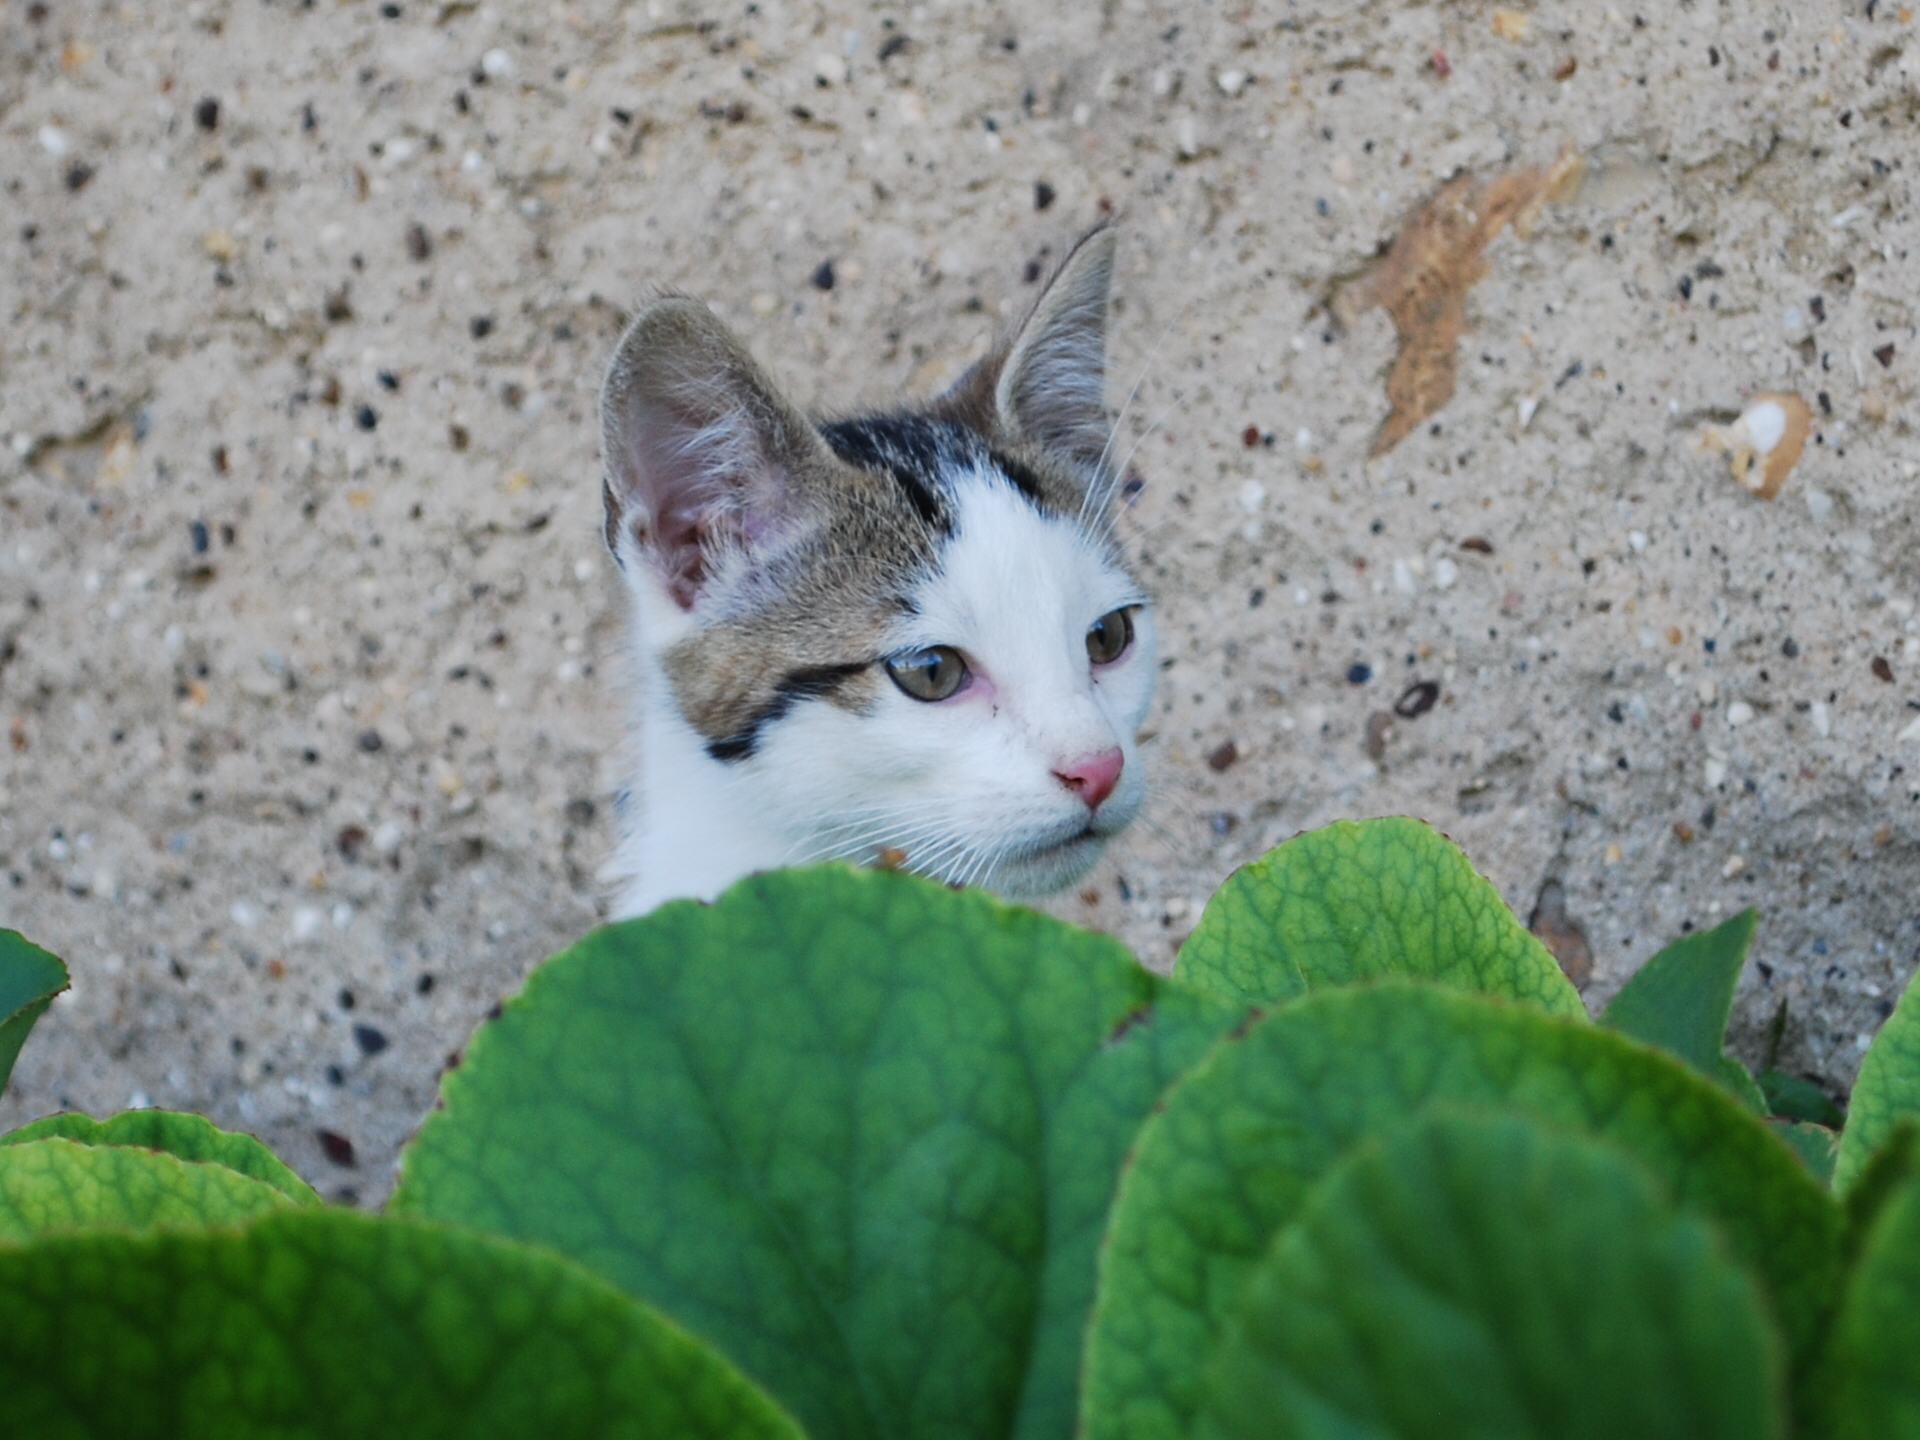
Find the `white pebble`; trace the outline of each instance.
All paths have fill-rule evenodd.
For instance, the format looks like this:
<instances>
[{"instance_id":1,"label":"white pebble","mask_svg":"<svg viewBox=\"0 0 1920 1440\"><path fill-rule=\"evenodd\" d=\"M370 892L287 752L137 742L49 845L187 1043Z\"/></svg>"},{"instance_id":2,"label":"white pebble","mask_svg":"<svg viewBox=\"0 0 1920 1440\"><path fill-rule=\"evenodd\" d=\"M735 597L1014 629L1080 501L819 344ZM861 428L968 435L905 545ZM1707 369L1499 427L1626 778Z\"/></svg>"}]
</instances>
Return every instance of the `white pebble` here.
<instances>
[{"instance_id":1,"label":"white pebble","mask_svg":"<svg viewBox=\"0 0 1920 1440\"><path fill-rule=\"evenodd\" d=\"M1310 429L1302 427L1296 431L1295 440L1297 448L1303 451L1310 449L1313 443L1313 435Z\"/></svg>"},{"instance_id":2,"label":"white pebble","mask_svg":"<svg viewBox=\"0 0 1920 1440\"><path fill-rule=\"evenodd\" d=\"M404 829L398 822L388 821L377 827L372 837L373 846L377 853L384 855L391 854L398 849L404 837Z\"/></svg>"},{"instance_id":3,"label":"white pebble","mask_svg":"<svg viewBox=\"0 0 1920 1440\"><path fill-rule=\"evenodd\" d=\"M507 76L513 72L514 66L513 59L506 50L496 47L485 52L481 58L481 68L487 76L497 78Z\"/></svg>"},{"instance_id":4,"label":"white pebble","mask_svg":"<svg viewBox=\"0 0 1920 1440\"><path fill-rule=\"evenodd\" d=\"M1700 702L1707 705L1715 703L1717 696L1717 685L1713 679L1704 677L1698 682L1697 691Z\"/></svg>"},{"instance_id":5,"label":"white pebble","mask_svg":"<svg viewBox=\"0 0 1920 1440\"><path fill-rule=\"evenodd\" d=\"M38 143L51 155L57 158L65 156L71 149L70 138L58 127L50 124L41 126L37 133Z\"/></svg>"},{"instance_id":6,"label":"white pebble","mask_svg":"<svg viewBox=\"0 0 1920 1440\"><path fill-rule=\"evenodd\" d=\"M1436 588L1443 591L1451 588L1457 581L1459 572L1456 563L1446 557L1441 557L1434 562L1434 584Z\"/></svg>"},{"instance_id":7,"label":"white pebble","mask_svg":"<svg viewBox=\"0 0 1920 1440\"><path fill-rule=\"evenodd\" d=\"M1645 531L1634 530L1629 532L1628 541L1630 548L1636 553L1642 553L1647 549L1649 542L1649 537Z\"/></svg>"},{"instance_id":8,"label":"white pebble","mask_svg":"<svg viewBox=\"0 0 1920 1440\"><path fill-rule=\"evenodd\" d=\"M153 1102L144 1090L134 1090L129 1097L128 1110L143 1110L152 1108Z\"/></svg>"},{"instance_id":9,"label":"white pebble","mask_svg":"<svg viewBox=\"0 0 1920 1440\"><path fill-rule=\"evenodd\" d=\"M335 904L332 909L330 919L334 929L339 930L344 930L350 927L355 915L355 907L349 902L342 901Z\"/></svg>"},{"instance_id":10,"label":"white pebble","mask_svg":"<svg viewBox=\"0 0 1920 1440\"><path fill-rule=\"evenodd\" d=\"M230 908L229 915L233 923L243 929L254 929L262 920L265 914L261 908L247 901L242 900L234 903Z\"/></svg>"},{"instance_id":11,"label":"white pebble","mask_svg":"<svg viewBox=\"0 0 1920 1440\"><path fill-rule=\"evenodd\" d=\"M1796 331L1801 327L1804 318L1803 313L1798 306L1789 306L1785 312L1783 319L1784 327L1790 331Z\"/></svg>"},{"instance_id":12,"label":"white pebble","mask_svg":"<svg viewBox=\"0 0 1920 1440\"><path fill-rule=\"evenodd\" d=\"M295 907L287 936L292 943L303 943L311 940L318 935L324 923L324 916L319 908L310 906Z\"/></svg>"},{"instance_id":13,"label":"white pebble","mask_svg":"<svg viewBox=\"0 0 1920 1440\"><path fill-rule=\"evenodd\" d=\"M1182 158L1191 159L1196 157L1201 153L1202 145L1197 118L1191 114L1181 115L1176 125L1176 145L1178 153Z\"/></svg>"},{"instance_id":14,"label":"white pebble","mask_svg":"<svg viewBox=\"0 0 1920 1440\"><path fill-rule=\"evenodd\" d=\"M1814 520L1823 521L1829 518L1833 510L1833 501L1831 496L1825 492L1817 489L1807 489L1805 496L1807 509Z\"/></svg>"},{"instance_id":15,"label":"white pebble","mask_svg":"<svg viewBox=\"0 0 1920 1440\"><path fill-rule=\"evenodd\" d=\"M1310 591L1305 586L1296 586L1294 593L1294 599L1296 606L1305 607L1309 605L1312 599Z\"/></svg>"},{"instance_id":16,"label":"white pebble","mask_svg":"<svg viewBox=\"0 0 1920 1440\"><path fill-rule=\"evenodd\" d=\"M1704 764L1704 780L1708 789L1717 789L1727 780L1727 766L1725 761L1715 758L1709 758Z\"/></svg>"},{"instance_id":17,"label":"white pebble","mask_svg":"<svg viewBox=\"0 0 1920 1440\"><path fill-rule=\"evenodd\" d=\"M1727 707L1726 718L1729 727L1738 727L1752 720L1754 712L1750 705L1742 701L1734 701Z\"/></svg>"},{"instance_id":18,"label":"white pebble","mask_svg":"<svg viewBox=\"0 0 1920 1440\"><path fill-rule=\"evenodd\" d=\"M1779 443L1786 430L1787 420L1785 410L1777 401L1767 400L1753 405L1741 418L1745 422L1755 450L1763 457L1769 454Z\"/></svg>"},{"instance_id":19,"label":"white pebble","mask_svg":"<svg viewBox=\"0 0 1920 1440\"><path fill-rule=\"evenodd\" d=\"M1911 743L1920 744L1920 718L1916 718L1905 727L1896 737L1896 743Z\"/></svg>"},{"instance_id":20,"label":"white pebble","mask_svg":"<svg viewBox=\"0 0 1920 1440\"><path fill-rule=\"evenodd\" d=\"M1722 868L1722 875L1726 878L1732 878L1743 872L1747 867L1747 863L1742 855L1734 855L1727 860Z\"/></svg>"},{"instance_id":21,"label":"white pebble","mask_svg":"<svg viewBox=\"0 0 1920 1440\"><path fill-rule=\"evenodd\" d=\"M1237 70L1228 70L1220 73L1215 80L1221 92L1229 97L1237 97L1246 85L1248 78L1245 72Z\"/></svg>"},{"instance_id":22,"label":"white pebble","mask_svg":"<svg viewBox=\"0 0 1920 1440\"><path fill-rule=\"evenodd\" d=\"M1815 701L1810 708L1810 719L1813 730L1818 737L1824 739L1829 737L1831 732L1831 720L1828 705L1824 702Z\"/></svg>"},{"instance_id":23,"label":"white pebble","mask_svg":"<svg viewBox=\"0 0 1920 1440\"><path fill-rule=\"evenodd\" d=\"M1248 480L1240 487L1238 498L1241 508L1249 514L1258 514L1267 497L1266 487L1258 480Z\"/></svg>"},{"instance_id":24,"label":"white pebble","mask_svg":"<svg viewBox=\"0 0 1920 1440\"><path fill-rule=\"evenodd\" d=\"M576 581L584 583L592 579L596 571L596 567L593 561L585 558L575 560L573 567L573 574Z\"/></svg>"},{"instance_id":25,"label":"white pebble","mask_svg":"<svg viewBox=\"0 0 1920 1440\"><path fill-rule=\"evenodd\" d=\"M1528 396L1520 398L1517 405L1519 429L1526 430L1537 412L1540 401L1535 397Z\"/></svg>"}]
</instances>

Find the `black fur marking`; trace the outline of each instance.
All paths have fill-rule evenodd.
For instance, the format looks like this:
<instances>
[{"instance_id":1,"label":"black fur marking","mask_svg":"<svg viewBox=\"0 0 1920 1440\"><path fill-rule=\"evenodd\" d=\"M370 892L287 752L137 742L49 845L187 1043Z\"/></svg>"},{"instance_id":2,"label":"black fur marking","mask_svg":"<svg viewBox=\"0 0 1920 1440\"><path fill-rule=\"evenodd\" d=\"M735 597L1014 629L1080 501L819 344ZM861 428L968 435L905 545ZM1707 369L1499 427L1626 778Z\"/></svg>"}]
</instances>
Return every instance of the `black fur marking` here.
<instances>
[{"instance_id":1,"label":"black fur marking","mask_svg":"<svg viewBox=\"0 0 1920 1440\"><path fill-rule=\"evenodd\" d=\"M839 458L860 468L887 473L895 480L923 522L944 533L952 530L952 518L945 501L944 471L970 463L981 448L976 438L958 425L914 415L883 415L829 423L820 430Z\"/></svg>"},{"instance_id":2,"label":"black fur marking","mask_svg":"<svg viewBox=\"0 0 1920 1440\"><path fill-rule=\"evenodd\" d=\"M773 698L759 709L741 729L732 734L708 741L705 748L713 759L726 763L735 763L749 758L756 752L763 729L786 715L796 703L828 697L848 680L870 668L871 660L828 665L796 668L775 684Z\"/></svg>"},{"instance_id":3,"label":"black fur marking","mask_svg":"<svg viewBox=\"0 0 1920 1440\"><path fill-rule=\"evenodd\" d=\"M991 453L989 457L992 463L1034 507L1044 513L1048 509L1044 493L1038 478L1029 467L1010 457L997 453Z\"/></svg>"}]
</instances>

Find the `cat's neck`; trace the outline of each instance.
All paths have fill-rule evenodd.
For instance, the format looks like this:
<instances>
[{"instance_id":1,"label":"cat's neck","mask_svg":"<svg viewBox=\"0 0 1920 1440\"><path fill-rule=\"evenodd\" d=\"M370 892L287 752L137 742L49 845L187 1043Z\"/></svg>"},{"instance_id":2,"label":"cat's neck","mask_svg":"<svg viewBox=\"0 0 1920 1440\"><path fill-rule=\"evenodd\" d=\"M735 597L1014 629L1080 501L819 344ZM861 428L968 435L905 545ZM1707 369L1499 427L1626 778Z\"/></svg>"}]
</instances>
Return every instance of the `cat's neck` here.
<instances>
[{"instance_id":1,"label":"cat's neck","mask_svg":"<svg viewBox=\"0 0 1920 1440\"><path fill-rule=\"evenodd\" d=\"M622 881L614 905L614 918L635 917L674 897L710 899L742 876L790 862L791 841L768 822L767 812L736 768L714 759L675 705L660 659L685 620L663 593L635 596L631 631L635 721L628 761L630 781L620 843L611 869ZM658 590L645 582L634 589Z\"/></svg>"}]
</instances>

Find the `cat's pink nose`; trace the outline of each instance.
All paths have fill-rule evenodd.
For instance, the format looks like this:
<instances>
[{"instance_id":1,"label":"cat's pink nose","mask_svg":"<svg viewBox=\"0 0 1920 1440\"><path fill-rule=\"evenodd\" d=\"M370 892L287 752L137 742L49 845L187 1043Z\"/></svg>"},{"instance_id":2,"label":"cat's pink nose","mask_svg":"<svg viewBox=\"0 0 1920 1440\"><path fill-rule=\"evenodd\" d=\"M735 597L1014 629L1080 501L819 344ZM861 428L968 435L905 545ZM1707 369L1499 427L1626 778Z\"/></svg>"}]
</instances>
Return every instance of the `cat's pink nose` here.
<instances>
[{"instance_id":1,"label":"cat's pink nose","mask_svg":"<svg viewBox=\"0 0 1920 1440\"><path fill-rule=\"evenodd\" d=\"M1123 752L1117 746L1081 757L1057 768L1052 772L1063 784L1081 798L1090 809L1097 808L1113 791L1124 766Z\"/></svg>"}]
</instances>

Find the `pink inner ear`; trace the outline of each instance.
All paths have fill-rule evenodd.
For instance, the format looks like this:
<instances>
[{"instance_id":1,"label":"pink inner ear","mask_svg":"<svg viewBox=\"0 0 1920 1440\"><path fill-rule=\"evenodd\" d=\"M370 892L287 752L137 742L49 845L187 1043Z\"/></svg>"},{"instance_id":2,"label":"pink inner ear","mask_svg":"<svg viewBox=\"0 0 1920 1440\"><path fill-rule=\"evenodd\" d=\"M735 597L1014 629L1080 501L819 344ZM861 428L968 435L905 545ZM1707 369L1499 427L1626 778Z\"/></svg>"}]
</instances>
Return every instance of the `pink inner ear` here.
<instances>
[{"instance_id":1,"label":"pink inner ear","mask_svg":"<svg viewBox=\"0 0 1920 1440\"><path fill-rule=\"evenodd\" d=\"M712 545L732 533L752 542L770 523L754 514L765 502L752 492L768 490L765 478L771 470L750 440L744 443L733 425L701 425L667 405L639 403L629 411L624 455L614 457L617 487L628 504L627 528L681 609L691 610L710 574Z\"/></svg>"}]
</instances>

